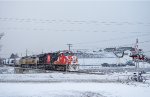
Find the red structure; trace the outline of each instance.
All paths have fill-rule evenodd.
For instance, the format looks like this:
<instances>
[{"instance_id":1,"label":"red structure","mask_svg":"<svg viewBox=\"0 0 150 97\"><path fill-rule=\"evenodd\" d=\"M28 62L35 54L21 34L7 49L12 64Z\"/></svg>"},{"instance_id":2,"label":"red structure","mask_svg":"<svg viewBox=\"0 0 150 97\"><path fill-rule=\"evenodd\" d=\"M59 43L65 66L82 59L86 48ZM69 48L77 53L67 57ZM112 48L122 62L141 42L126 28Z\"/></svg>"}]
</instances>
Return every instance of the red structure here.
<instances>
[{"instance_id":1,"label":"red structure","mask_svg":"<svg viewBox=\"0 0 150 97\"><path fill-rule=\"evenodd\" d=\"M138 48L138 39L136 39L136 43L135 44L134 49L131 50L131 55L129 56L133 58L133 60L144 60L145 58L145 56L143 54L143 50Z\"/></svg>"}]
</instances>

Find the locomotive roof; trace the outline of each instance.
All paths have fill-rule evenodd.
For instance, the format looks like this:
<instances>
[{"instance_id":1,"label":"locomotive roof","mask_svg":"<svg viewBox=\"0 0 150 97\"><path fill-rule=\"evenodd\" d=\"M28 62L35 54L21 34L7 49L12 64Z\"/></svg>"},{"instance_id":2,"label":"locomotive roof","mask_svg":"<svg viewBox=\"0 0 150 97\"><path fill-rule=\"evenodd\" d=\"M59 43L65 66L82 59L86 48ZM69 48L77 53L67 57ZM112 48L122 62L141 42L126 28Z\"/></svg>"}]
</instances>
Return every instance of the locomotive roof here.
<instances>
[{"instance_id":1,"label":"locomotive roof","mask_svg":"<svg viewBox=\"0 0 150 97\"><path fill-rule=\"evenodd\" d=\"M61 51L56 52L58 53L73 53L73 52L68 50L65 50Z\"/></svg>"}]
</instances>

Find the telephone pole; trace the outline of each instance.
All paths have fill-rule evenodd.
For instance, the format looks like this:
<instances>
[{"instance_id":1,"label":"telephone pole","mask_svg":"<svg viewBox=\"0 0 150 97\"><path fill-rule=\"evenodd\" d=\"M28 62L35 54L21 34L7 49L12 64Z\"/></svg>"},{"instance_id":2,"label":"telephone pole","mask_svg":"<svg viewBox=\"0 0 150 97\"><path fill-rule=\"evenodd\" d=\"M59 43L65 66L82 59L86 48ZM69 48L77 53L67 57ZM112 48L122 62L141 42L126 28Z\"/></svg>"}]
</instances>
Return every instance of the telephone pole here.
<instances>
[{"instance_id":1,"label":"telephone pole","mask_svg":"<svg viewBox=\"0 0 150 97\"><path fill-rule=\"evenodd\" d=\"M69 49L69 51L70 51L73 44L67 44Z\"/></svg>"},{"instance_id":2,"label":"telephone pole","mask_svg":"<svg viewBox=\"0 0 150 97\"><path fill-rule=\"evenodd\" d=\"M26 48L26 58L28 55L28 50Z\"/></svg>"}]
</instances>

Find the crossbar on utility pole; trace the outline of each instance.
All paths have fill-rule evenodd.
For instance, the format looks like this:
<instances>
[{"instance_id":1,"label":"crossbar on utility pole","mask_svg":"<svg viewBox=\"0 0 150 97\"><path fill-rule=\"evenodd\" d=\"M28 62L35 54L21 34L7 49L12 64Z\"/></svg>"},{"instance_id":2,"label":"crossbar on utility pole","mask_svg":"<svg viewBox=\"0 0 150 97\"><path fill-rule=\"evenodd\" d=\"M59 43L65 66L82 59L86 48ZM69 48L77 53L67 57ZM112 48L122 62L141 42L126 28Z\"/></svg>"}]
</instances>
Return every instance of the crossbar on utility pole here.
<instances>
[{"instance_id":1,"label":"crossbar on utility pole","mask_svg":"<svg viewBox=\"0 0 150 97\"><path fill-rule=\"evenodd\" d=\"M70 51L73 44L67 44L69 49L69 51Z\"/></svg>"}]
</instances>

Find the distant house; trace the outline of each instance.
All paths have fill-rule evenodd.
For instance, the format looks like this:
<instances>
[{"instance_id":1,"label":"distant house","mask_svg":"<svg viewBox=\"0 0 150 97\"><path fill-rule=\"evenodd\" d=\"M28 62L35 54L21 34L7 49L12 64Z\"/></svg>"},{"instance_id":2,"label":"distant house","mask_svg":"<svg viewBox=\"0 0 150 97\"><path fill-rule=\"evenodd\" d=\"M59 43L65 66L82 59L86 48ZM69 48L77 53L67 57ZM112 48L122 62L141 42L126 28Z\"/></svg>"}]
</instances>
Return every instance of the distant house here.
<instances>
[{"instance_id":1,"label":"distant house","mask_svg":"<svg viewBox=\"0 0 150 97\"><path fill-rule=\"evenodd\" d=\"M15 59L15 58L19 58L20 57L16 54L12 53L10 57L10 58Z\"/></svg>"},{"instance_id":2,"label":"distant house","mask_svg":"<svg viewBox=\"0 0 150 97\"><path fill-rule=\"evenodd\" d=\"M116 50L116 48L105 48L104 51L108 52L112 52Z\"/></svg>"}]
</instances>

